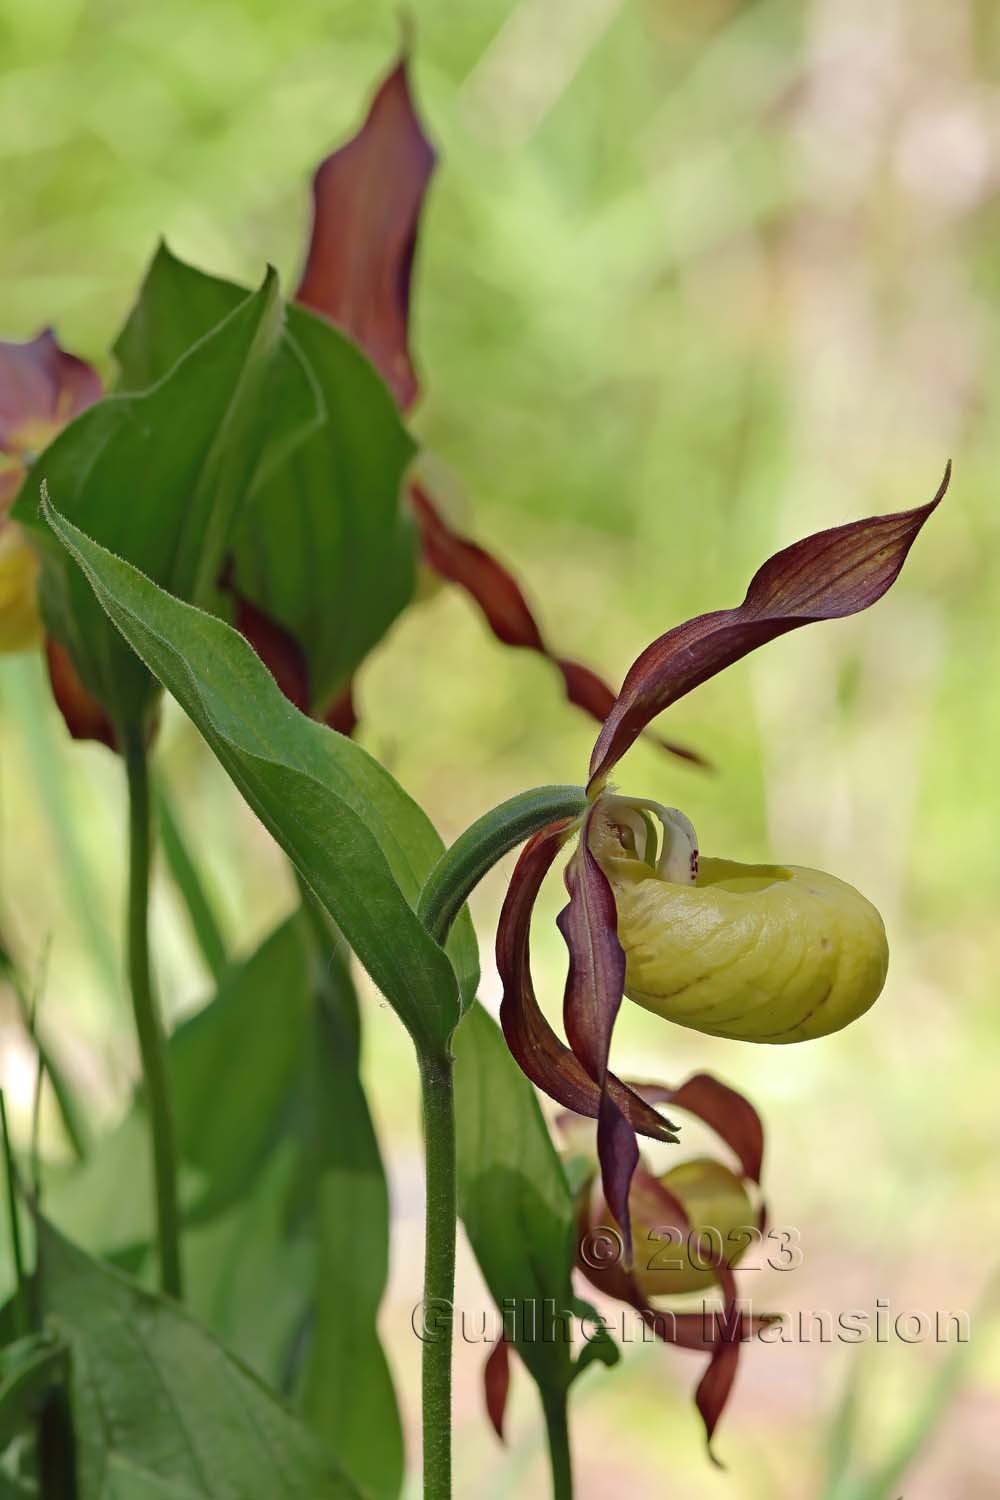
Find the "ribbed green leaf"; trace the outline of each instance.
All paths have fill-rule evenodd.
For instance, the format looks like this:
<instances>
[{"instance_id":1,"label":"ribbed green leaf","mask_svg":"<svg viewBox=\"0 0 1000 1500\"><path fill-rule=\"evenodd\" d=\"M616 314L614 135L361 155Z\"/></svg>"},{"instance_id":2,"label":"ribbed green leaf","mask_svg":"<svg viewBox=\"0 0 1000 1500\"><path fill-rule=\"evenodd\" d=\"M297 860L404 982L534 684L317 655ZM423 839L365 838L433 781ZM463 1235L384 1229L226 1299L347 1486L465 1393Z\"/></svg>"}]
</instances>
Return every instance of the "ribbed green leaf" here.
<instances>
[{"instance_id":1,"label":"ribbed green leaf","mask_svg":"<svg viewBox=\"0 0 1000 1500\"><path fill-rule=\"evenodd\" d=\"M397 1495L402 1479L402 1440L395 1394L375 1324L388 1273L389 1207L383 1168L358 1071L353 990L344 960L320 942L302 913L282 924L246 963L231 968L215 999L171 1038L171 1070L179 1116L182 1158L196 1168L202 1185L196 1214L213 1220L184 1241L191 1303L229 1345L274 1379L290 1378L298 1394L297 1405L337 1452L343 1466L366 1491L385 1500Z\"/></svg>"},{"instance_id":2,"label":"ribbed green leaf","mask_svg":"<svg viewBox=\"0 0 1000 1500\"><path fill-rule=\"evenodd\" d=\"M164 1483L212 1500L241 1500L253 1494L287 1500L340 1500L360 1494L316 1438L250 1373L181 1308L146 1291L116 1271L92 1260L39 1218L38 1237L44 1307L49 1324L66 1339L72 1353L71 1400L76 1435L80 1500L102 1500L124 1493L117 1478L109 1489L111 1464L129 1464Z\"/></svg>"},{"instance_id":3,"label":"ribbed green leaf","mask_svg":"<svg viewBox=\"0 0 1000 1500\"><path fill-rule=\"evenodd\" d=\"M416 543L410 514L400 495L404 472L415 451L392 397L366 356L329 322L298 306L288 307L286 336L308 371L320 405L319 418L291 451L265 453L241 525L236 554L236 581L242 594L296 637L308 661L312 709L323 711L414 593ZM237 305L244 293L239 287L182 263L162 245L149 268L137 303L115 346L125 386L132 388L161 377L202 336Z\"/></svg>"},{"instance_id":4,"label":"ribbed green leaf","mask_svg":"<svg viewBox=\"0 0 1000 1500\"><path fill-rule=\"evenodd\" d=\"M248 645L224 623L174 599L88 537L47 504L45 515L85 573L103 607L144 662L182 704L242 793L307 881L419 1044L439 1049L458 1022L459 1001L455 970L418 921L413 908L425 877L441 853L441 842L426 817L385 770L354 743L303 716L288 703ZM474 940L468 923L457 925L450 944L463 985L475 980Z\"/></svg>"},{"instance_id":5,"label":"ribbed green leaf","mask_svg":"<svg viewBox=\"0 0 1000 1500\"><path fill-rule=\"evenodd\" d=\"M286 628L303 645L309 665L310 692L313 711L323 712L414 594L416 533L403 491L405 471L416 451L386 387L361 351L323 319L294 305L288 309L289 331L312 372L323 399L326 420L256 487L244 516L236 551L236 579L242 592Z\"/></svg>"},{"instance_id":6,"label":"ribbed green leaf","mask_svg":"<svg viewBox=\"0 0 1000 1500\"><path fill-rule=\"evenodd\" d=\"M156 689L148 674L109 625L77 567L61 548L54 548L36 512L44 483L63 510L95 537L183 599L210 600L239 508L258 464L264 436L261 417L283 322L276 275L269 272L260 290L244 298L232 313L194 345L158 384L143 393L107 397L80 415L42 454L25 482L15 508L19 518L37 530L45 545L41 594L48 629L66 646L83 681L119 726L138 723L147 712Z\"/></svg>"},{"instance_id":7,"label":"ribbed green leaf","mask_svg":"<svg viewBox=\"0 0 1000 1500\"><path fill-rule=\"evenodd\" d=\"M454 1039L458 1156L459 1210L467 1234L493 1298L501 1310L515 1309L514 1317L505 1317L505 1331L538 1385L550 1391L564 1393L571 1379L572 1353L569 1330L575 1303L570 1279L574 1259L575 1205L532 1087L516 1065L494 1020L476 1003L464 1017Z\"/></svg>"}]
</instances>

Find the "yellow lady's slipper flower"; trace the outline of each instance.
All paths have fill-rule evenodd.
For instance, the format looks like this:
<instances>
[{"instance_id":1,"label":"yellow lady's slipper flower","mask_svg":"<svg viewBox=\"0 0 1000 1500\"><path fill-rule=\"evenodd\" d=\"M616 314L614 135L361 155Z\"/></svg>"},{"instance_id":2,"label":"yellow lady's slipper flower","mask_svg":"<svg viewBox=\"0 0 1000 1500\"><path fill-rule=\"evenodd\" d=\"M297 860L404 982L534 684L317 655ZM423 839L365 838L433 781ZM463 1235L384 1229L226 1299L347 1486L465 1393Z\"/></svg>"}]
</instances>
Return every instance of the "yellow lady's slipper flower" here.
<instances>
[{"instance_id":1,"label":"yellow lady's slipper flower","mask_svg":"<svg viewBox=\"0 0 1000 1500\"><path fill-rule=\"evenodd\" d=\"M894 514L872 517L813 534L768 558L752 578L741 605L689 618L652 642L635 660L606 718L591 755L585 805L540 828L526 844L511 879L498 926L496 955L503 991L500 1018L510 1050L527 1076L566 1108L598 1121L597 1146L605 1199L622 1233L625 1265L633 1260L629 1191L639 1160L637 1135L669 1140L670 1124L610 1070L611 1041L623 996L668 1019L710 1034L759 1042L794 1042L834 1032L866 1012L882 990L887 964L886 938L879 914L856 890L832 876L790 865L741 865L723 860L699 860L695 832L682 813L610 792L607 781L618 762L663 710L760 646L806 624L854 615L880 600L898 577L911 547L947 490L951 466L929 504ZM577 841L564 873L569 900L558 921L570 955L563 1007L564 1043L538 1005L531 974L529 941L532 911L544 878L569 840Z\"/></svg>"},{"instance_id":2,"label":"yellow lady's slipper flower","mask_svg":"<svg viewBox=\"0 0 1000 1500\"><path fill-rule=\"evenodd\" d=\"M855 888L824 872L796 866L742 864L720 859L698 859L692 828L672 810L612 797L602 799L607 811L595 822L591 845L613 888L617 913L617 933L626 958L624 993L643 1007L674 1022L712 1035L765 1043L786 1043L816 1038L837 1031L866 1012L881 993L887 972L888 948L880 913ZM637 845L629 815L653 810L664 827L664 849L656 868Z\"/></svg>"}]
</instances>

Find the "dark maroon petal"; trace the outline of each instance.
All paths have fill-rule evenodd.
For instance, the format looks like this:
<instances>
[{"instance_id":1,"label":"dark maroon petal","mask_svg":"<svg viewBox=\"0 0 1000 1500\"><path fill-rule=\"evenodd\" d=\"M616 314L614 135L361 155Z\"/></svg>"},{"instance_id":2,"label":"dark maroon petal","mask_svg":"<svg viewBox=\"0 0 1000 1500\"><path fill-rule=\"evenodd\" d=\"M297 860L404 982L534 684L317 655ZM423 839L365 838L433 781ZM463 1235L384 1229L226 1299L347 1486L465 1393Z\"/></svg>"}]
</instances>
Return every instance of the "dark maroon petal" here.
<instances>
[{"instance_id":1,"label":"dark maroon petal","mask_svg":"<svg viewBox=\"0 0 1000 1500\"><path fill-rule=\"evenodd\" d=\"M0 449L9 454L29 454L43 446L77 415L101 397L102 387L97 373L84 361L63 351L59 346L51 329L46 329L33 340L25 343L0 342Z\"/></svg>"},{"instance_id":2,"label":"dark maroon petal","mask_svg":"<svg viewBox=\"0 0 1000 1500\"><path fill-rule=\"evenodd\" d=\"M435 153L423 131L411 100L405 59L400 61L378 89L361 131L322 162L313 179L314 211L311 239L297 300L332 320L360 345L385 379L402 410L409 408L419 391L408 348L408 319L411 276L422 202L435 162Z\"/></svg>"},{"instance_id":3,"label":"dark maroon petal","mask_svg":"<svg viewBox=\"0 0 1000 1500\"><path fill-rule=\"evenodd\" d=\"M635 1131L605 1086L601 1094L598 1117L597 1146L603 1191L609 1207L621 1231L625 1264L631 1266L633 1259L633 1243L629 1195L633 1175L640 1159L640 1153Z\"/></svg>"},{"instance_id":4,"label":"dark maroon petal","mask_svg":"<svg viewBox=\"0 0 1000 1500\"><path fill-rule=\"evenodd\" d=\"M852 615L874 604L893 584L919 531L944 496L950 477L950 463L936 495L927 505L892 515L870 518L814 534L773 555L757 572L740 607L697 616L657 639L635 661L598 738L591 760L591 783L603 779L654 717L688 692L765 643L806 623Z\"/></svg>"},{"instance_id":5,"label":"dark maroon petal","mask_svg":"<svg viewBox=\"0 0 1000 1500\"><path fill-rule=\"evenodd\" d=\"M723 1296L722 1310L703 1309L697 1313L665 1314L656 1310L637 1293L633 1305L656 1335L680 1347L707 1352L711 1358L695 1391L695 1403L704 1424L709 1456L717 1467L723 1467L712 1449L712 1441L730 1396L737 1372L741 1345L755 1335L772 1320L768 1315L754 1315L743 1312L738 1305L735 1279L729 1267L722 1266L716 1269Z\"/></svg>"},{"instance_id":6,"label":"dark maroon petal","mask_svg":"<svg viewBox=\"0 0 1000 1500\"><path fill-rule=\"evenodd\" d=\"M570 955L564 1002L564 1024L570 1047L600 1091L597 1143L605 1199L623 1235L626 1265L632 1262L632 1241L628 1191L640 1156L634 1130L607 1090L608 1061L613 1030L623 995L626 959L617 934L617 910L611 885L591 851L587 840L595 806L590 807L584 820L577 849L567 865L564 879L570 899L557 921Z\"/></svg>"},{"instance_id":7,"label":"dark maroon petal","mask_svg":"<svg viewBox=\"0 0 1000 1500\"><path fill-rule=\"evenodd\" d=\"M731 1267L720 1263L715 1270L723 1296L723 1307L721 1313L715 1313L715 1344L709 1364L696 1390L695 1401L704 1423L709 1456L718 1467L722 1467L712 1448L712 1439L731 1392L737 1371L740 1346L743 1335L743 1320L737 1305L737 1287Z\"/></svg>"},{"instance_id":8,"label":"dark maroon petal","mask_svg":"<svg viewBox=\"0 0 1000 1500\"><path fill-rule=\"evenodd\" d=\"M483 1373L485 1402L490 1421L500 1441L506 1441L503 1430L510 1383L510 1367L509 1350L506 1338L501 1335L494 1344L485 1364Z\"/></svg>"},{"instance_id":9,"label":"dark maroon petal","mask_svg":"<svg viewBox=\"0 0 1000 1500\"><path fill-rule=\"evenodd\" d=\"M327 726L349 738L353 735L359 721L353 697L353 681L351 679L323 716L323 721Z\"/></svg>"},{"instance_id":10,"label":"dark maroon petal","mask_svg":"<svg viewBox=\"0 0 1000 1500\"><path fill-rule=\"evenodd\" d=\"M582 664L562 658L552 658L563 677L568 701L588 713L602 724L614 706L616 695L607 683L589 668ZM711 769L711 762L697 752L658 735L649 735L651 739L670 754L706 769Z\"/></svg>"},{"instance_id":11,"label":"dark maroon petal","mask_svg":"<svg viewBox=\"0 0 1000 1500\"><path fill-rule=\"evenodd\" d=\"M314 709L311 699L307 658L303 648L292 634L238 591L235 585L232 565L230 560L223 569L219 585L234 601L234 626L241 633L270 672L284 696L303 712L318 718L335 731L351 737L358 723L353 697L353 681L349 682L325 712Z\"/></svg>"},{"instance_id":12,"label":"dark maroon petal","mask_svg":"<svg viewBox=\"0 0 1000 1500\"><path fill-rule=\"evenodd\" d=\"M411 484L410 496L421 533L424 560L439 577L464 589L478 605L493 635L505 645L530 650L553 662L562 677L568 701L602 724L616 701L615 692L588 666L554 655L545 642L540 629L521 588L509 571L481 546L451 529L422 485ZM697 753L654 736L664 750L696 764L707 764Z\"/></svg>"},{"instance_id":13,"label":"dark maroon petal","mask_svg":"<svg viewBox=\"0 0 1000 1500\"><path fill-rule=\"evenodd\" d=\"M592 804L585 816L577 849L565 868L565 884L571 900L556 920L570 954L564 1002L564 1025L570 1046L594 1081L602 1086L606 1076L611 1037L623 994L626 960L617 933L617 910L611 884L589 847L588 838L596 804Z\"/></svg>"},{"instance_id":14,"label":"dark maroon petal","mask_svg":"<svg viewBox=\"0 0 1000 1500\"><path fill-rule=\"evenodd\" d=\"M545 876L567 838L571 824L565 820L542 829L525 845L511 878L498 923L496 947L497 966L504 990L499 1017L510 1051L526 1076L558 1103L580 1115L598 1119L602 1092L571 1050L556 1035L539 1008L530 973L529 935L532 909ZM652 1138L667 1141L677 1140L672 1127L655 1109L609 1073L607 1091L635 1130Z\"/></svg>"},{"instance_id":15,"label":"dark maroon petal","mask_svg":"<svg viewBox=\"0 0 1000 1500\"><path fill-rule=\"evenodd\" d=\"M465 589L479 606L492 632L502 643L548 655L539 629L520 587L507 570L482 547L452 530L447 524L423 487L412 483L410 493L421 535L425 560L436 574Z\"/></svg>"},{"instance_id":16,"label":"dark maroon petal","mask_svg":"<svg viewBox=\"0 0 1000 1500\"><path fill-rule=\"evenodd\" d=\"M717 1133L739 1159L745 1176L760 1184L764 1146L763 1123L755 1107L740 1093L708 1073L697 1073L674 1090L658 1084L632 1084L636 1091L649 1102L672 1104L695 1115Z\"/></svg>"},{"instance_id":17,"label":"dark maroon petal","mask_svg":"<svg viewBox=\"0 0 1000 1500\"><path fill-rule=\"evenodd\" d=\"M67 650L53 636L47 636L45 646L46 659L52 693L72 738L79 740L95 740L113 750L117 749L117 738L112 724L101 704L87 690L78 675Z\"/></svg>"},{"instance_id":18,"label":"dark maroon petal","mask_svg":"<svg viewBox=\"0 0 1000 1500\"><path fill-rule=\"evenodd\" d=\"M304 651L293 635L242 595L231 590L235 603L234 626L244 637L271 673L284 696L304 713L310 713L310 699L307 662Z\"/></svg>"}]
</instances>

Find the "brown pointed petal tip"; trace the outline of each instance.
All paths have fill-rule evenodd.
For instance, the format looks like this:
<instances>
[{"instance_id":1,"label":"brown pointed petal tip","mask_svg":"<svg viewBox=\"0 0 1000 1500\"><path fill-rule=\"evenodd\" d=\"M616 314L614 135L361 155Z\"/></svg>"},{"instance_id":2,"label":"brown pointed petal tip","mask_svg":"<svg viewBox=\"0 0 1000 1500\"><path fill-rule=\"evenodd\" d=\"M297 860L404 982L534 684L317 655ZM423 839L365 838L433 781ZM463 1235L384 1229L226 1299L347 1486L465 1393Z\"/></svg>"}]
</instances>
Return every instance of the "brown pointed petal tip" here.
<instances>
[{"instance_id":1,"label":"brown pointed petal tip","mask_svg":"<svg viewBox=\"0 0 1000 1500\"><path fill-rule=\"evenodd\" d=\"M407 346L411 277L422 203L435 163L435 154L413 106L404 57L378 88L362 128L350 141L326 158L316 172L313 185L314 212L311 238L297 300L333 321L360 345L384 378L401 409L408 409L419 389Z\"/></svg>"},{"instance_id":2,"label":"brown pointed petal tip","mask_svg":"<svg viewBox=\"0 0 1000 1500\"><path fill-rule=\"evenodd\" d=\"M415 483L410 486L411 501L421 534L425 562L440 578L465 590L479 607L492 634L503 644L532 651L552 662L562 677L567 700L602 725L616 702L616 694L598 674L583 664L556 656L548 647L522 589L508 569L480 545L450 527L424 485ZM671 754L705 768L710 766L697 752L655 736L661 747Z\"/></svg>"},{"instance_id":3,"label":"brown pointed petal tip","mask_svg":"<svg viewBox=\"0 0 1000 1500\"><path fill-rule=\"evenodd\" d=\"M497 965L503 988L500 1020L509 1049L528 1079L567 1110L597 1120L600 1112L601 1090L574 1053L555 1033L539 1007L531 976L529 939L532 910L543 881L570 833L572 824L565 820L540 830L526 843L511 878L498 923L496 949ZM671 1124L648 1103L609 1073L606 1090L634 1130L657 1140L676 1141Z\"/></svg>"},{"instance_id":4,"label":"brown pointed petal tip","mask_svg":"<svg viewBox=\"0 0 1000 1500\"><path fill-rule=\"evenodd\" d=\"M46 329L33 340L23 343L0 342L0 450L10 455L27 455L39 451L69 422L102 396L102 385L97 373L84 361L61 349L51 329Z\"/></svg>"},{"instance_id":5,"label":"brown pointed petal tip","mask_svg":"<svg viewBox=\"0 0 1000 1500\"><path fill-rule=\"evenodd\" d=\"M501 1335L494 1344L484 1366L483 1374L485 1403L488 1417L499 1440L505 1442L504 1425L510 1385L510 1366L509 1347L505 1337Z\"/></svg>"},{"instance_id":6,"label":"brown pointed petal tip","mask_svg":"<svg viewBox=\"0 0 1000 1500\"><path fill-rule=\"evenodd\" d=\"M738 1368L740 1348L773 1320L772 1315L752 1314L741 1310L737 1298L735 1280L727 1267L718 1270L724 1305L716 1311L704 1306L699 1312L679 1313L654 1308L636 1288L630 1300L652 1332L663 1341L694 1351L706 1352L710 1358L695 1392L695 1404L704 1425L707 1450L713 1465L724 1468L713 1448L713 1441L731 1394Z\"/></svg>"},{"instance_id":7,"label":"brown pointed petal tip","mask_svg":"<svg viewBox=\"0 0 1000 1500\"><path fill-rule=\"evenodd\" d=\"M739 608L718 611L691 619L657 639L639 656L627 674L623 688L597 740L591 760L591 785L602 780L656 715L696 687L767 642L805 624L848 616L866 609L883 596L897 578L914 540L947 491L951 470L950 462L938 491L928 504L908 511L865 519L811 535L774 555L757 571Z\"/></svg>"},{"instance_id":8,"label":"brown pointed petal tip","mask_svg":"<svg viewBox=\"0 0 1000 1500\"><path fill-rule=\"evenodd\" d=\"M118 749L117 737L113 726L102 705L83 684L65 647L52 636L47 636L45 646L46 660L52 693L72 738L76 740L92 740L103 744L113 751Z\"/></svg>"},{"instance_id":9,"label":"brown pointed petal tip","mask_svg":"<svg viewBox=\"0 0 1000 1500\"><path fill-rule=\"evenodd\" d=\"M761 1180L764 1150L764 1130L761 1118L755 1107L739 1092L708 1073L698 1073L689 1078L676 1089L657 1084L630 1083L632 1088L650 1103L661 1103L674 1106L695 1115L713 1130L737 1156L746 1177L759 1184Z\"/></svg>"}]
</instances>

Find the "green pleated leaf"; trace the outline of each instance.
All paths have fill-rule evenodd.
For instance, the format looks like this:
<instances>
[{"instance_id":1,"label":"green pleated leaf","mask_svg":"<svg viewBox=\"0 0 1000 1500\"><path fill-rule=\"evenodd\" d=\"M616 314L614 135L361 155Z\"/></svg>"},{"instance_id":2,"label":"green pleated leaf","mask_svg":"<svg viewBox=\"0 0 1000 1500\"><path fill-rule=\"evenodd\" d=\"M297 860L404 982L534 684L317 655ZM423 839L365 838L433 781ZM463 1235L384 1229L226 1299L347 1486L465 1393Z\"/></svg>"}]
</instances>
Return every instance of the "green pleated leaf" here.
<instances>
[{"instance_id":1,"label":"green pleated leaf","mask_svg":"<svg viewBox=\"0 0 1000 1500\"><path fill-rule=\"evenodd\" d=\"M303 913L283 923L245 963L230 969L214 1000L172 1036L170 1054L182 1159L196 1168L202 1187L196 1214L213 1222L184 1243L191 1303L228 1344L277 1381L285 1375L296 1393L296 1406L336 1452L345 1470L371 1495L390 1500L398 1494L403 1472L402 1437L395 1392L375 1325L388 1274L389 1206L383 1166L358 1071L355 997L344 958L319 944Z\"/></svg>"},{"instance_id":2,"label":"green pleated leaf","mask_svg":"<svg viewBox=\"0 0 1000 1500\"><path fill-rule=\"evenodd\" d=\"M167 1480L116 1455L112 1455L105 1473L103 1486L100 1492L101 1500L198 1500L204 1492L190 1487L186 1484L177 1484Z\"/></svg>"},{"instance_id":3,"label":"green pleated leaf","mask_svg":"<svg viewBox=\"0 0 1000 1500\"><path fill-rule=\"evenodd\" d=\"M504 1316L505 1332L537 1383L551 1392L565 1392L573 1375L570 1328L575 1302L570 1278L574 1260L575 1215L569 1187L532 1088L511 1057L499 1027L477 1003L467 1012L454 1038L459 1210L468 1237L494 1300L505 1313L515 1308L514 1317Z\"/></svg>"},{"instance_id":4,"label":"green pleated leaf","mask_svg":"<svg viewBox=\"0 0 1000 1500\"><path fill-rule=\"evenodd\" d=\"M359 1077L355 1003L349 976L339 956L318 948L312 929L301 912L281 924L248 959L230 966L211 1001L179 1026L168 1042L168 1063L177 1119L186 1293L190 1311L231 1351L290 1399L363 1490L379 1500L392 1500L400 1491L403 1468L402 1436L395 1392L376 1326L388 1270L389 1210L384 1171ZM148 1161L148 1121L140 1099L117 1129L101 1140L83 1168L66 1177L65 1170L49 1175L44 1189L50 1217L70 1238L132 1267L146 1266L154 1219Z\"/></svg>"},{"instance_id":5,"label":"green pleated leaf","mask_svg":"<svg viewBox=\"0 0 1000 1500\"><path fill-rule=\"evenodd\" d=\"M311 1051L313 999L303 930L299 921L288 920L270 934L249 958L226 971L211 1002L180 1024L170 1038L168 1055L181 1161L195 1169L191 1179L201 1187L186 1211L190 1221L212 1217L230 1206L249 1189L262 1162L278 1141L300 1074L308 1042Z\"/></svg>"},{"instance_id":6,"label":"green pleated leaf","mask_svg":"<svg viewBox=\"0 0 1000 1500\"><path fill-rule=\"evenodd\" d=\"M150 263L137 298L112 348L119 367L119 389L138 392L155 383L170 371L194 344L225 319L247 295L246 289L233 282L203 273L177 259L162 240Z\"/></svg>"},{"instance_id":7,"label":"green pleated leaf","mask_svg":"<svg viewBox=\"0 0 1000 1500\"><path fill-rule=\"evenodd\" d=\"M282 310L275 273L269 271L264 283L203 338L151 389L137 394L111 395L88 409L60 434L32 468L14 510L47 541L37 513L43 484L81 527L180 597L204 603L211 599L237 514L258 463L263 441L262 411L282 327ZM63 550L44 548L41 599L47 626L69 651L79 676L119 727L142 722L156 689L148 674L109 626L80 572Z\"/></svg>"},{"instance_id":8,"label":"green pleated leaf","mask_svg":"<svg viewBox=\"0 0 1000 1500\"><path fill-rule=\"evenodd\" d=\"M45 1312L50 1325L65 1338L71 1349L71 1404L76 1435L80 1500L100 1500L129 1491L108 1486L112 1465L131 1465L163 1483L211 1500L241 1500L250 1494L295 1500L333 1500L360 1495L337 1462L291 1412L181 1308L146 1291L117 1271L95 1262L39 1218L38 1240Z\"/></svg>"},{"instance_id":9,"label":"green pleated leaf","mask_svg":"<svg viewBox=\"0 0 1000 1500\"><path fill-rule=\"evenodd\" d=\"M312 950L313 993L319 998L296 1102L296 1125L301 1154L300 1194L314 1221L315 1262L309 1340L297 1387L300 1407L316 1431L328 1435L347 1471L378 1500L394 1500L402 1486L404 1462L402 1431L392 1379L377 1330L378 1313L388 1279L390 1226L389 1196L382 1161L360 1076L355 1026L357 1004L344 955L314 943Z\"/></svg>"},{"instance_id":10,"label":"green pleated leaf","mask_svg":"<svg viewBox=\"0 0 1000 1500\"><path fill-rule=\"evenodd\" d=\"M232 315L249 294L246 287L203 273L177 259L161 241L146 274L136 302L113 347L119 366L119 390L140 391L163 379L188 353L190 349ZM247 495L293 452L297 444L324 421L324 406L314 378L285 322L277 342L257 435L259 455Z\"/></svg>"},{"instance_id":11,"label":"green pleated leaf","mask_svg":"<svg viewBox=\"0 0 1000 1500\"><path fill-rule=\"evenodd\" d=\"M425 931L413 911L422 883L442 851L441 842L428 819L384 769L354 743L300 714L285 698L246 642L225 623L171 597L132 567L96 543L46 503L47 518L92 585L99 602L143 661L181 703L242 793L319 898L420 1046L439 1048L450 1035L459 1017L459 982L464 990L475 978L475 944L469 923L458 924L449 945L458 972Z\"/></svg>"},{"instance_id":12,"label":"green pleated leaf","mask_svg":"<svg viewBox=\"0 0 1000 1500\"><path fill-rule=\"evenodd\" d=\"M414 522L403 493L405 472L416 451L386 387L361 351L323 319L303 309L288 308L289 330L314 376L325 406L325 421L256 487L243 520L236 552L236 581L242 593L288 630L303 646L308 661L311 707L322 714L414 595L417 542Z\"/></svg>"},{"instance_id":13,"label":"green pleated leaf","mask_svg":"<svg viewBox=\"0 0 1000 1500\"><path fill-rule=\"evenodd\" d=\"M402 479L415 451L392 396L365 355L328 321L298 306L288 307L286 337L301 360L319 400L319 417L299 443L281 453L268 449L257 472L242 523L236 553L235 583L246 598L291 633L306 654L312 710L321 714L410 599L414 592L416 540L409 507L402 503ZM133 388L163 376L190 346L238 304L243 289L184 264L161 245L147 273L138 301L115 346L124 384Z\"/></svg>"},{"instance_id":14,"label":"green pleated leaf","mask_svg":"<svg viewBox=\"0 0 1000 1500\"><path fill-rule=\"evenodd\" d=\"M68 1349L64 1342L47 1334L32 1334L0 1348L0 1453L19 1434L29 1429L36 1420L47 1392L54 1386L64 1382L68 1371Z\"/></svg>"}]
</instances>

